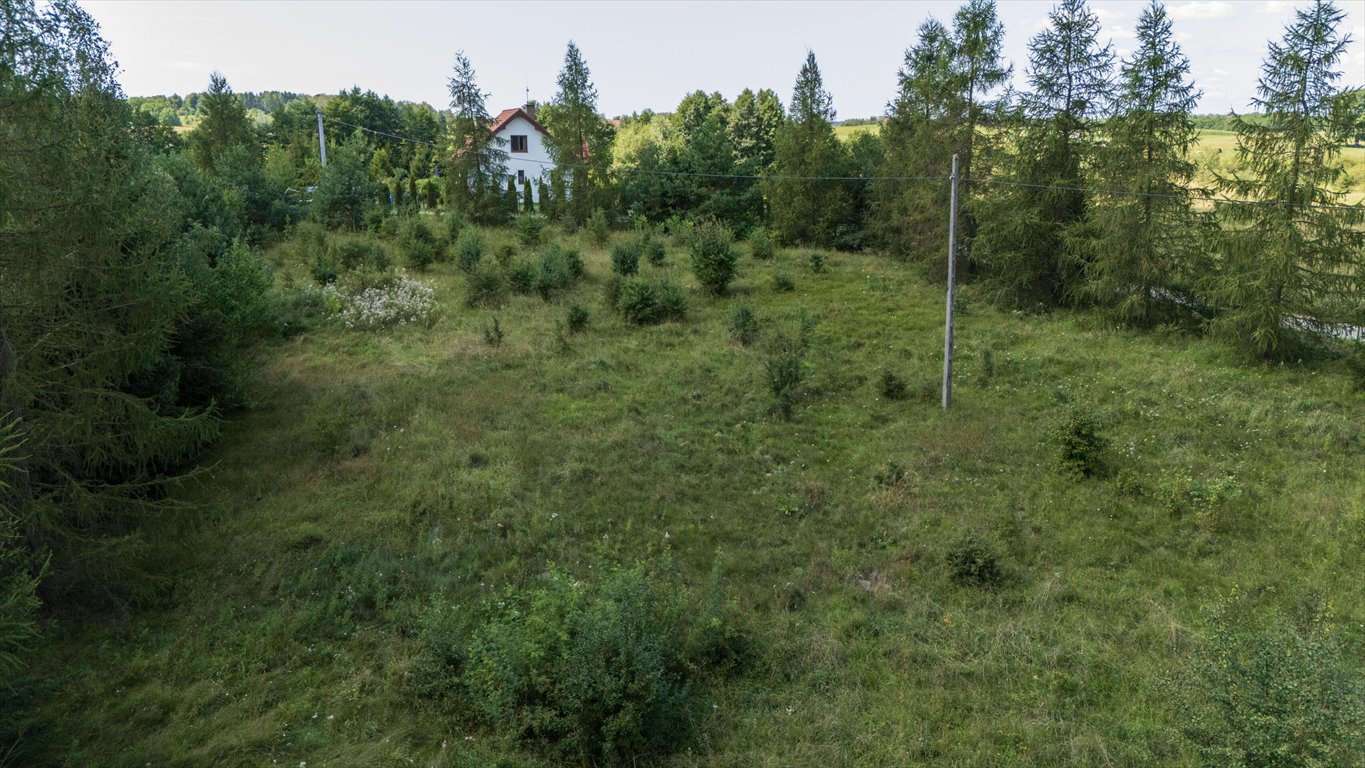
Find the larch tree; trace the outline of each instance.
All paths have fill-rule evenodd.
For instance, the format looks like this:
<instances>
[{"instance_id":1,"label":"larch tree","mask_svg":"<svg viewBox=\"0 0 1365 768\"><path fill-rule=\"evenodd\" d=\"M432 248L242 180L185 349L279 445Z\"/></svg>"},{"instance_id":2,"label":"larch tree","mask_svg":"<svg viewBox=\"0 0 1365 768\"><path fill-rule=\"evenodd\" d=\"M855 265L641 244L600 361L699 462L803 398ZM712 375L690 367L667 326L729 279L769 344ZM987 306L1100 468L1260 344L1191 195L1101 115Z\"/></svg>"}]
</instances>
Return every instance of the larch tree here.
<instances>
[{"instance_id":1,"label":"larch tree","mask_svg":"<svg viewBox=\"0 0 1365 768\"><path fill-rule=\"evenodd\" d=\"M452 74L448 80L451 114L448 124L450 155L446 179L448 204L454 210L479 223L496 223L506 219L506 208L502 188L507 173L508 153L504 147L507 142L490 131L491 116L486 107L487 94L479 88L472 64L463 51L457 51Z\"/></svg>"},{"instance_id":2,"label":"larch tree","mask_svg":"<svg viewBox=\"0 0 1365 768\"><path fill-rule=\"evenodd\" d=\"M770 220L779 237L789 244L834 245L840 224L847 219L851 205L849 195L842 182L834 178L843 175L846 157L832 126L835 115L831 95L825 90L814 52L809 52L798 75L789 107L789 120L777 130L772 176L767 181Z\"/></svg>"},{"instance_id":3,"label":"larch tree","mask_svg":"<svg viewBox=\"0 0 1365 768\"><path fill-rule=\"evenodd\" d=\"M1365 292L1362 288L1365 235L1359 226L1365 219L1365 207L1342 205L1347 177L1340 159L1340 146L1350 138L1340 118L1339 66L1350 40L1338 32L1345 13L1326 0L1316 0L1311 7L1298 10L1280 42L1270 42L1253 105L1265 116L1262 122L1236 117L1237 156L1246 173L1218 178L1217 188L1231 200L1217 207L1225 223L1218 263L1208 291L1218 313L1212 328L1248 355L1259 358L1284 358L1292 353L1297 329L1326 334L1334 323L1365 324Z\"/></svg>"},{"instance_id":4,"label":"larch tree","mask_svg":"<svg viewBox=\"0 0 1365 768\"><path fill-rule=\"evenodd\" d=\"M1085 169L1094 156L1099 120L1109 107L1114 56L1110 46L1099 42L1100 21L1083 0L1064 0L1050 12L1050 26L1030 39L1027 75L1031 90L1024 94L1008 120L1006 140L1014 146L1004 161L1000 183L978 207L979 232L974 245L974 257L984 266L995 297L1008 303L1054 306L1078 299L1083 282L1084 264L1071 238L1085 218L1087 203Z\"/></svg>"},{"instance_id":5,"label":"larch tree","mask_svg":"<svg viewBox=\"0 0 1365 768\"><path fill-rule=\"evenodd\" d=\"M1197 169L1189 155L1196 133L1190 114L1200 95L1189 79L1189 62L1177 43L1165 7L1154 0L1142 12L1137 25L1137 49L1121 64L1115 111L1106 124L1107 142L1097 153L1095 174L1101 185L1124 194L1101 194L1090 207L1089 252L1085 260L1088 293L1096 302L1112 308L1115 318L1124 325L1145 326L1166 319L1191 302L1195 279L1201 279L1205 268L1197 218L1192 207L1190 183Z\"/></svg>"},{"instance_id":6,"label":"larch tree","mask_svg":"<svg viewBox=\"0 0 1365 768\"><path fill-rule=\"evenodd\" d=\"M1007 84L1013 69L1003 58L1004 28L998 18L995 0L969 0L954 13L952 29L954 77L961 102L962 130L958 132L959 176L966 179L986 175L985 156L998 150L995 130L1009 98L1001 89ZM973 202L978 190L973 184L959 185L959 275L966 276L972 269L971 246L977 229ZM982 127L993 129L983 133Z\"/></svg>"},{"instance_id":7,"label":"larch tree","mask_svg":"<svg viewBox=\"0 0 1365 768\"><path fill-rule=\"evenodd\" d=\"M549 149L554 160L560 167L553 174L561 179L568 178L564 211L574 221L580 223L586 220L595 202L594 188L605 184L611 161L612 130L597 110L597 91L591 80L591 72L578 47L571 40L567 47L563 66L557 78L557 91L553 99L537 114L550 135Z\"/></svg>"}]
</instances>

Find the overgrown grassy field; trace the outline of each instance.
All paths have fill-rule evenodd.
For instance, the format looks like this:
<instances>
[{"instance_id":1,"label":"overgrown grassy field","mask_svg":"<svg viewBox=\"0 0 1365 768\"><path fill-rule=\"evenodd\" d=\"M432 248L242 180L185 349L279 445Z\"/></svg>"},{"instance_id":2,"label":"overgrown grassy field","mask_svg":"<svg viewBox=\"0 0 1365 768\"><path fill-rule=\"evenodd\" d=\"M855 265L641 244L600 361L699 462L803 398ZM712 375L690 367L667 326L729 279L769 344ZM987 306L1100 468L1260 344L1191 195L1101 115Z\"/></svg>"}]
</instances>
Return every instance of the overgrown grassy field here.
<instances>
[{"instance_id":1,"label":"overgrown grassy field","mask_svg":"<svg viewBox=\"0 0 1365 768\"><path fill-rule=\"evenodd\" d=\"M686 719L695 730L681 751L640 763L670 766L1193 766L1197 745L1181 734L1198 702L1189 696L1221 604L1260 626L1331 632L1351 675L1365 669L1365 461L1365 396L1338 362L1248 368L1203 338L1113 331L1089 315L1019 315L992 309L967 290L958 314L957 400L947 414L937 405L943 335L943 292L881 256L826 253L817 273L806 250L782 250L772 263L743 257L728 297L699 292L679 247L643 274L667 273L687 293L687 320L648 327L629 325L602 305L610 251L555 234L585 256L586 279L552 300L512 294L499 309L465 307L466 276L447 261L426 272L443 312L433 325L360 332L328 324L262 350L255 408L234 419L200 477L181 491L207 512L169 519L150 533L166 595L160 604L123 615L68 616L53 624L50 652L30 673L39 682L31 741L53 765L546 766L561 762L532 743L517 743L461 709L415 690L431 610L452 610L477 626L505 592L537 585L550 568L591 584L607 569L643 562L700 591L715 572L751 651L737 674L698 681ZM773 337L805 328L804 379L792 420L779 418L764 374ZM1092 415L1107 444L1093 477L1064 476L1048 431L1074 413ZM997 552L1002 576L994 587L955 583L947 557L968 528ZM271 252L281 285L310 279L288 243ZM727 329L741 303L759 320L759 340L743 347ZM587 330L569 334L565 317L571 303L590 310ZM513 237L488 230L490 252ZM774 275L788 276L795 290L775 291ZM494 317L503 338L488 341Z\"/></svg>"}]
</instances>

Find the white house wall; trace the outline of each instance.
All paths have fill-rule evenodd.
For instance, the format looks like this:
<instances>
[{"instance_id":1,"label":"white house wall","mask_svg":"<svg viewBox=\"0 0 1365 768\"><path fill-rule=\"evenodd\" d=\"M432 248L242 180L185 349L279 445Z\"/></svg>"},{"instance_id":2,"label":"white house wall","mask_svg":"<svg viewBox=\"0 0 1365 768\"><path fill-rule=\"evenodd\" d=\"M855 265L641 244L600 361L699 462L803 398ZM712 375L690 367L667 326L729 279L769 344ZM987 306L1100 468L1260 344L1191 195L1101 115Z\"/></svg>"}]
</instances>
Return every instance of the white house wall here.
<instances>
[{"instance_id":1,"label":"white house wall","mask_svg":"<svg viewBox=\"0 0 1365 768\"><path fill-rule=\"evenodd\" d=\"M519 115L512 119L498 131L497 136L505 141L500 147L508 153L508 169L510 177L515 179L519 171L523 171L526 179L531 185L533 199L539 204L539 191L537 183L543 176L548 180L549 170L554 167L544 136L524 118ZM511 152L511 139L512 135L525 135L527 139L527 152ZM519 196L522 191L518 188Z\"/></svg>"}]
</instances>

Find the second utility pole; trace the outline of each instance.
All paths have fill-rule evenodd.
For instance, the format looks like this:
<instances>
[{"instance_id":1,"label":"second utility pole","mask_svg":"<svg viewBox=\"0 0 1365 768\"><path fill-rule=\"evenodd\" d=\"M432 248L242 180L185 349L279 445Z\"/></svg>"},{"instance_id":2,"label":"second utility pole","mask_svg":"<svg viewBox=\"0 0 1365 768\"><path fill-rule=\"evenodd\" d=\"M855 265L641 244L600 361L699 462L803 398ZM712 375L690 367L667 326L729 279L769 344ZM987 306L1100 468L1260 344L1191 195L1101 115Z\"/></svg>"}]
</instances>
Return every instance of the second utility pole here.
<instances>
[{"instance_id":1,"label":"second utility pole","mask_svg":"<svg viewBox=\"0 0 1365 768\"><path fill-rule=\"evenodd\" d=\"M942 389L942 406L945 411L950 408L952 396L952 374L954 326L955 268L957 254L956 239L956 227L958 215L958 155L954 154L952 160L949 228L946 315L944 351L944 365Z\"/></svg>"}]
</instances>

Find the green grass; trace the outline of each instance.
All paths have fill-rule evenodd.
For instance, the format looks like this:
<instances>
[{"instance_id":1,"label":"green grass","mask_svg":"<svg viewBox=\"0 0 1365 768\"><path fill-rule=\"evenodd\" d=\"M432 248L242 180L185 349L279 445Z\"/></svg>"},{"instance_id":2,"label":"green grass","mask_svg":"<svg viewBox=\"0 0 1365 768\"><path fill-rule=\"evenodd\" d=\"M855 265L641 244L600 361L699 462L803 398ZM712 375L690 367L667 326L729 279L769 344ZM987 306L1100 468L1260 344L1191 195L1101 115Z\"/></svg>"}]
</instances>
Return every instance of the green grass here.
<instances>
[{"instance_id":1,"label":"green grass","mask_svg":"<svg viewBox=\"0 0 1365 768\"><path fill-rule=\"evenodd\" d=\"M879 133L881 126L876 124L866 124L862 125L838 125L834 126L834 130L837 137L844 141L850 141L860 134L865 133L870 133L875 134Z\"/></svg>"},{"instance_id":2,"label":"green grass","mask_svg":"<svg viewBox=\"0 0 1365 768\"><path fill-rule=\"evenodd\" d=\"M1365 539L1365 398L1333 364L1246 369L1205 339L1112 331L1088 315L1028 316L993 310L970 294L959 314L955 409L939 409L943 294L883 257L826 253L824 274L810 273L808 251L780 251L774 263L743 258L728 298L708 297L689 275L687 254L671 247L661 271L688 290L689 319L647 328L628 326L600 303L611 253L580 241L589 279L553 302L513 295L500 310L464 308L464 276L448 262L430 271L444 313L433 327L359 333L328 326L263 350L254 410L236 417L187 496L206 511L168 521L148 534L163 564L164 602L125 614L67 617L52 625L48 652L35 666L38 758L56 765L552 765L470 720L413 694L408 676L421 649L421 614L436 599L478 619L483 603L508 586L528 586L551 566L584 580L612 565L671 559L689 584L703 585L716 562L760 652L746 674L702 688L691 750L660 761L667 766L1189 765L1193 752L1179 737L1184 705L1168 685L1206 633L1205 611L1234 589L1270 614L1297 617L1331 601L1355 671L1363 667L1361 580ZM1096 415L1110 444L1108 477L1072 481L1057 471L1047 429L1075 406ZM792 333L810 327L803 394L790 423L777 417L764 376L765 342L779 329ZM993 591L953 584L944 560L949 546L970 526L1000 551L1005 583ZM1222 481L1237 492L1207 507L1173 516L1164 501L1173 489ZM747 348L730 339L730 314L744 302L761 324L761 341ZM879 384L886 369L907 380L907 399L883 400ZM569 304L590 308L586 333L562 333ZM307 272L280 247L281 274L304 282ZM773 292L774 272L794 275L795 292ZM482 332L495 316L506 337L494 348ZM491 253L512 234L487 231Z\"/></svg>"}]
</instances>

